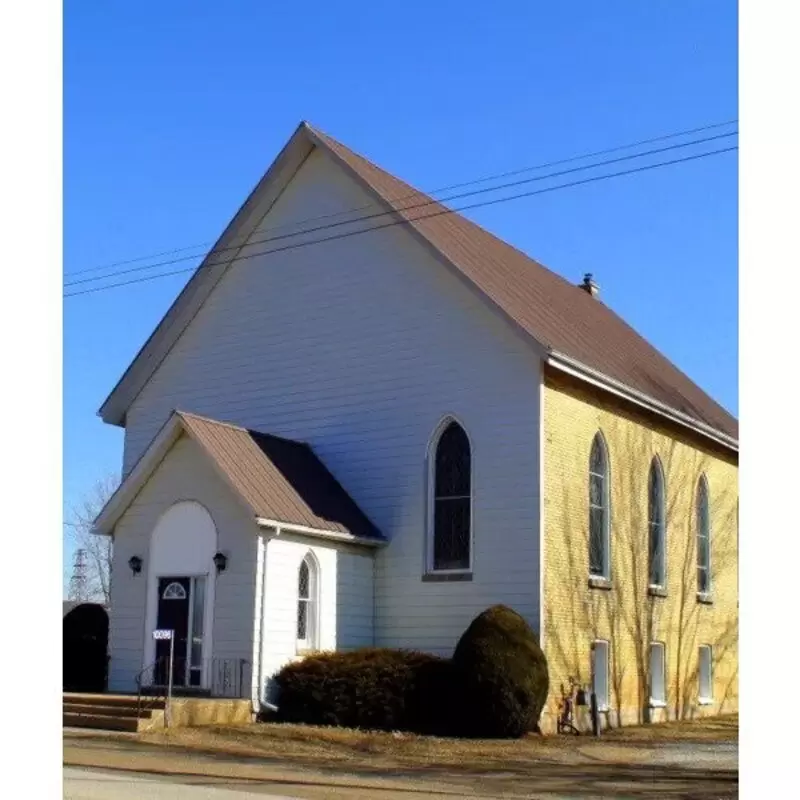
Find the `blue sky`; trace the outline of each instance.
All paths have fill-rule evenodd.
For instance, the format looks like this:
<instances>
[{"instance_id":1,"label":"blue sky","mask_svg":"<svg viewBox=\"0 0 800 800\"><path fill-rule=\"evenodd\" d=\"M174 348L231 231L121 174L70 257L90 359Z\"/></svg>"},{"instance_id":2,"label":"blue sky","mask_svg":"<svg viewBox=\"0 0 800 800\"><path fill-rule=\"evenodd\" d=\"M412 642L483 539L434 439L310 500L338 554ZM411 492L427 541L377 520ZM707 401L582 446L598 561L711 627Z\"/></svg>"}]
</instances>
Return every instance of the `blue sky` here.
<instances>
[{"instance_id":1,"label":"blue sky","mask_svg":"<svg viewBox=\"0 0 800 800\"><path fill-rule=\"evenodd\" d=\"M444 2L283 4L145 1L125 4L67 3L64 12L64 270L70 272L216 238L302 118L307 120L421 189L429 189L737 117L736 3L711 0L698 3L655 2L469 3ZM605 301L732 412L738 414L737 154L728 155L472 211L470 217L573 281L593 271ZM95 412L187 279L184 274L64 301L64 508L78 501L99 477L120 467L123 431L101 424Z\"/></svg>"}]
</instances>

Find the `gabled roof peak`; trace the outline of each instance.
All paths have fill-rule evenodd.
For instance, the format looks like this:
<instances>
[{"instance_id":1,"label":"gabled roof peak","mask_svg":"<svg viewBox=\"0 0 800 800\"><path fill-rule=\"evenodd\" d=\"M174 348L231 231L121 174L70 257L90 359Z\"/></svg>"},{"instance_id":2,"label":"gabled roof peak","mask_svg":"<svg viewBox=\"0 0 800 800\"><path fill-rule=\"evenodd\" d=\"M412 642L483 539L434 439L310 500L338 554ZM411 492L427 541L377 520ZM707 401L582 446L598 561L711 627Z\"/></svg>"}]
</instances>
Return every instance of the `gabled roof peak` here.
<instances>
[{"instance_id":1,"label":"gabled roof peak","mask_svg":"<svg viewBox=\"0 0 800 800\"><path fill-rule=\"evenodd\" d=\"M438 255L443 264L455 271L495 310L553 357L562 358L630 393L652 400L654 407L674 411L678 418L696 423L699 430L719 433L726 444L737 449L738 421L584 286L571 283L471 221L390 174L303 120L293 135L159 325L101 409L104 421L123 425L127 409L230 264L230 258L218 254L226 244L245 241L255 227L254 219L265 213L283 186L289 181L313 147L319 147L413 234Z\"/></svg>"},{"instance_id":2,"label":"gabled roof peak","mask_svg":"<svg viewBox=\"0 0 800 800\"><path fill-rule=\"evenodd\" d=\"M382 535L307 444L182 411L175 410L98 516L94 526L98 533L109 534L182 433L188 435L209 459L219 474L257 521L269 521L277 527L333 536L345 540L376 544L383 542Z\"/></svg>"}]
</instances>

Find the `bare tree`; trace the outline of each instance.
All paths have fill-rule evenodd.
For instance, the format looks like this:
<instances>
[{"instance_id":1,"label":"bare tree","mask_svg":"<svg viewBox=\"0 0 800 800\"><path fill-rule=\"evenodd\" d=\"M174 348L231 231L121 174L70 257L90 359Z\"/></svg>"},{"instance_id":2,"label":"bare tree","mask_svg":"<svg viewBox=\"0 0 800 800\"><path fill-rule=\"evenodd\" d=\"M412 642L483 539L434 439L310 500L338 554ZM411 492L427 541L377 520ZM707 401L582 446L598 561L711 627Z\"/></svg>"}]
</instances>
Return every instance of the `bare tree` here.
<instances>
[{"instance_id":1,"label":"bare tree","mask_svg":"<svg viewBox=\"0 0 800 800\"><path fill-rule=\"evenodd\" d=\"M109 475L97 481L90 491L71 510L65 523L66 533L75 546L85 551L86 565L86 584L89 599L109 605L110 597L110 578L113 541L111 536L99 536L92 533L92 526L95 518L119 485L119 478L115 475Z\"/></svg>"}]
</instances>

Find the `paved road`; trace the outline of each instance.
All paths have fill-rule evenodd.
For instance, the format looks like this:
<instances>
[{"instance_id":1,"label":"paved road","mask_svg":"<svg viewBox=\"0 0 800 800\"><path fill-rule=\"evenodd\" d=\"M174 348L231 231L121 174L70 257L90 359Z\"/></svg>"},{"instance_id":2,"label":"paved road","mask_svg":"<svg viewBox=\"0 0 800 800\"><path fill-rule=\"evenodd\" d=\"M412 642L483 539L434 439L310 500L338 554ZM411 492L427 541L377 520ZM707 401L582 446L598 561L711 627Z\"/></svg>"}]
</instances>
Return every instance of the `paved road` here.
<instances>
[{"instance_id":1,"label":"paved road","mask_svg":"<svg viewBox=\"0 0 800 800\"><path fill-rule=\"evenodd\" d=\"M462 798L531 798L563 800L624 797L659 800L682 797L710 800L738 796L737 749L736 742L665 742L655 748L603 739L582 742L571 749L549 749L545 758L533 758L527 768L517 762L518 771L502 771L489 767L484 775L472 769L417 771L349 769L345 765L338 768L318 769L289 764L276 758L237 756L220 753L212 755L190 749L170 748L125 739L83 735L64 737L65 800L246 800L458 800Z\"/></svg>"},{"instance_id":2,"label":"paved road","mask_svg":"<svg viewBox=\"0 0 800 800\"><path fill-rule=\"evenodd\" d=\"M284 795L257 793L246 790L236 790L213 787L196 783L188 784L153 778L145 774L133 773L117 773L100 770L64 767L64 800L140 800L145 797L149 800L251 800L298 800Z\"/></svg>"}]
</instances>

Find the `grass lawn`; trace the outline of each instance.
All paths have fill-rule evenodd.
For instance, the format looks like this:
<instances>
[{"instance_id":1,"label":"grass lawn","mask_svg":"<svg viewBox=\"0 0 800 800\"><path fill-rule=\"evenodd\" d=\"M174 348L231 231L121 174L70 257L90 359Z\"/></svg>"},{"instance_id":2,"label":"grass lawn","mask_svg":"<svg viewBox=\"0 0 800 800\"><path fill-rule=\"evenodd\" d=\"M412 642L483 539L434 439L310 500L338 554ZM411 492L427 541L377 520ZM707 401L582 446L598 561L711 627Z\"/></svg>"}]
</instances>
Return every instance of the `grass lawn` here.
<instances>
[{"instance_id":1,"label":"grass lawn","mask_svg":"<svg viewBox=\"0 0 800 800\"><path fill-rule=\"evenodd\" d=\"M530 736L520 740L460 740L344 729L272 724L170 730L139 735L64 731L64 764L167 776L172 780L204 786L236 787L313 800L439 800L446 798L546 798L550 800L599 796L654 799L691 797L697 800L738 796L736 752L725 746L720 759L708 757L709 746L737 742L738 718L732 717L613 730L600 737ZM678 748L681 761L667 764L657 756Z\"/></svg>"},{"instance_id":2,"label":"grass lawn","mask_svg":"<svg viewBox=\"0 0 800 800\"><path fill-rule=\"evenodd\" d=\"M361 731L349 729L268 723L243 726L174 729L138 736L141 742L192 749L209 753L291 759L292 764L320 768L343 767L360 770L430 768L490 771L528 771L532 761L573 761L580 752L592 758L604 754L613 758L614 752L624 752L626 761L639 749L645 759L647 749L669 742L735 742L738 738L738 717L733 715L702 720L623 728L606 732L599 739L589 736L529 736L520 740L477 740L424 737L411 734Z\"/></svg>"}]
</instances>

